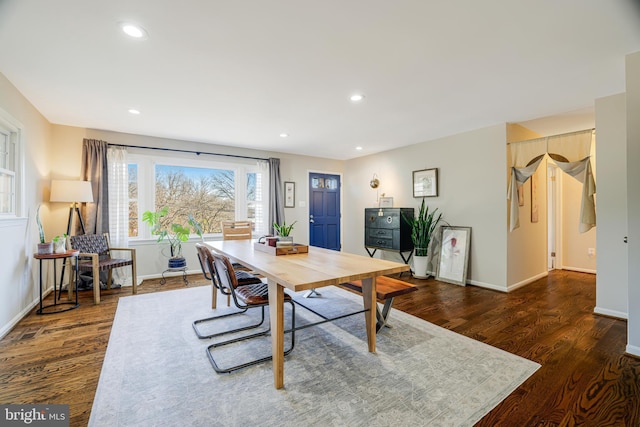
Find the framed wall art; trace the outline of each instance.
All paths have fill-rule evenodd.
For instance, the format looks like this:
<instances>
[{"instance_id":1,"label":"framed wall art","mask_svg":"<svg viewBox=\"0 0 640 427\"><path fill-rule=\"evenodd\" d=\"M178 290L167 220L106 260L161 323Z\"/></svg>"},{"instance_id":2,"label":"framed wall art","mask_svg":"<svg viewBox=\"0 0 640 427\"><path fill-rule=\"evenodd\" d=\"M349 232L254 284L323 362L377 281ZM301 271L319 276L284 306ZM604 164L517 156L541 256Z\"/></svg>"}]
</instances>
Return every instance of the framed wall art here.
<instances>
[{"instance_id":1,"label":"framed wall art","mask_svg":"<svg viewBox=\"0 0 640 427\"><path fill-rule=\"evenodd\" d=\"M436 168L414 171L413 172L413 198L426 197L433 197L438 196L438 169Z\"/></svg>"},{"instance_id":2,"label":"framed wall art","mask_svg":"<svg viewBox=\"0 0 640 427\"><path fill-rule=\"evenodd\" d=\"M441 233L441 240L440 253L436 277L436 280L465 286L467 277L470 247L471 227L443 226Z\"/></svg>"},{"instance_id":3,"label":"framed wall art","mask_svg":"<svg viewBox=\"0 0 640 427\"><path fill-rule=\"evenodd\" d=\"M379 200L379 207L382 208L392 208L393 206L393 197L380 197Z\"/></svg>"},{"instance_id":4,"label":"framed wall art","mask_svg":"<svg viewBox=\"0 0 640 427\"><path fill-rule=\"evenodd\" d=\"M295 182L285 182L284 185L284 197L285 201L284 206L286 208L294 208L295 206Z\"/></svg>"}]
</instances>

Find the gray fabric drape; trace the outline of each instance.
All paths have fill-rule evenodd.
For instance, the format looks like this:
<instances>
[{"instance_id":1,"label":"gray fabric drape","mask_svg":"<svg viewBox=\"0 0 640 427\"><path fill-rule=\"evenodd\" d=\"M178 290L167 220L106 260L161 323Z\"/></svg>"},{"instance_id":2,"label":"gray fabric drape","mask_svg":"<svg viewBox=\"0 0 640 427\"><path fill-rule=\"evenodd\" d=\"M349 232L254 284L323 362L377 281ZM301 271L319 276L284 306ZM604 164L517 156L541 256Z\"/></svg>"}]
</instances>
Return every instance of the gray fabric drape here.
<instances>
[{"instance_id":1,"label":"gray fabric drape","mask_svg":"<svg viewBox=\"0 0 640 427\"><path fill-rule=\"evenodd\" d=\"M81 180L91 181L94 201L95 202L83 204L81 210L84 220L87 234L98 234L109 232L108 180L107 155L108 143L105 141L89 139L83 139Z\"/></svg>"},{"instance_id":2,"label":"gray fabric drape","mask_svg":"<svg viewBox=\"0 0 640 427\"><path fill-rule=\"evenodd\" d=\"M270 234L276 234L273 225L274 223L281 224L285 221L284 211L284 198L283 189L280 172L280 159L276 158L269 158L269 224L268 229Z\"/></svg>"},{"instance_id":3,"label":"gray fabric drape","mask_svg":"<svg viewBox=\"0 0 640 427\"><path fill-rule=\"evenodd\" d=\"M512 165L507 198L510 202L510 211L509 226L511 232L519 227L519 211L517 190L536 170L545 156L550 156L559 168L583 184L579 229L580 233L584 233L596 225L596 219L594 195L596 191L596 187L590 163L590 153L593 134L592 129L569 134L559 135L515 143L511 144Z\"/></svg>"}]
</instances>

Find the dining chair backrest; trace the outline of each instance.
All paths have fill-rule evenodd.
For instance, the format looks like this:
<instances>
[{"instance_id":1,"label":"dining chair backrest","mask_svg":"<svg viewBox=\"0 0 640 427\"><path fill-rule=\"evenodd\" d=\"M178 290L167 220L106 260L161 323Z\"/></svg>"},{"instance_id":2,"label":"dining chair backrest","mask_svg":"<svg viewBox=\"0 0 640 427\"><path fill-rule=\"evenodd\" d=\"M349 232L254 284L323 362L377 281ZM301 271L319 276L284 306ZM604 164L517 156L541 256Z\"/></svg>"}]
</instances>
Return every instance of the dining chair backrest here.
<instances>
[{"instance_id":1,"label":"dining chair backrest","mask_svg":"<svg viewBox=\"0 0 640 427\"><path fill-rule=\"evenodd\" d=\"M213 269L217 279L222 287L234 291L238 286L238 282L236 276L235 271L231 262L226 256L211 252L210 253L213 260Z\"/></svg>"},{"instance_id":2,"label":"dining chair backrest","mask_svg":"<svg viewBox=\"0 0 640 427\"><path fill-rule=\"evenodd\" d=\"M70 245L72 249L77 250L81 253L98 253L101 260L110 258L109 249L109 244L107 235L99 234L86 234L82 235L70 236Z\"/></svg>"},{"instance_id":3,"label":"dining chair backrest","mask_svg":"<svg viewBox=\"0 0 640 427\"><path fill-rule=\"evenodd\" d=\"M253 223L250 221L221 221L221 227L223 235L223 240L250 240L252 237L252 233Z\"/></svg>"},{"instance_id":4,"label":"dining chair backrest","mask_svg":"<svg viewBox=\"0 0 640 427\"><path fill-rule=\"evenodd\" d=\"M208 255L210 251L208 247L201 243L196 243L195 245L197 252L198 259L205 279L210 280L213 278L210 274L210 269L209 265L210 261L208 258Z\"/></svg>"}]
</instances>

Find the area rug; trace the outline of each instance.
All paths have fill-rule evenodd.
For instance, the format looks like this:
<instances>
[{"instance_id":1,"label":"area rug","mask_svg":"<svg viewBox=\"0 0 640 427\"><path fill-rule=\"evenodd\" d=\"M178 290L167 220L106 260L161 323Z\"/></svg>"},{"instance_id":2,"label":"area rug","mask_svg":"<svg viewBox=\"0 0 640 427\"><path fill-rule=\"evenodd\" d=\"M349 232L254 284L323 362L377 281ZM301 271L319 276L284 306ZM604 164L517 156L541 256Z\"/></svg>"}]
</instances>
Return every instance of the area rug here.
<instances>
[{"instance_id":1,"label":"area rug","mask_svg":"<svg viewBox=\"0 0 640 427\"><path fill-rule=\"evenodd\" d=\"M89 422L90 426L451 426L472 426L538 369L538 364L452 332L397 310L391 311L390 328L384 328L377 336L377 353L368 353L363 314L297 331L295 349L285 360L284 389L274 390L271 361L229 374L215 374L204 351L212 340L198 340L192 328L191 321L232 310L224 306L225 299L219 298L219 309L211 311L209 286L120 298ZM362 298L339 287L320 288L321 297L307 299L295 294L295 299L326 315L334 315L362 308ZM270 353L270 337L225 346L213 354L221 365L238 362ZM212 322L208 327L219 330L261 314L257 308L249 315L231 316L229 320ZM301 307L296 307L296 320L299 326L320 320L316 315ZM290 320L290 308L285 304L287 326ZM285 348L292 338L287 334Z\"/></svg>"}]
</instances>

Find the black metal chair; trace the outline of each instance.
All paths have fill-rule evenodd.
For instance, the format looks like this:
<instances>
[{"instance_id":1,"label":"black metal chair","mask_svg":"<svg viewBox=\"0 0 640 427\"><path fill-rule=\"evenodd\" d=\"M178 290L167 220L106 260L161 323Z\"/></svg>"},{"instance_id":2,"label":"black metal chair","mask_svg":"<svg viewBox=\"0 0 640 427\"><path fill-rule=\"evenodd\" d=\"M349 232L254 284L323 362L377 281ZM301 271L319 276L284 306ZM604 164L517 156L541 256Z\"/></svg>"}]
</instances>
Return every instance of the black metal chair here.
<instances>
[{"instance_id":1,"label":"black metal chair","mask_svg":"<svg viewBox=\"0 0 640 427\"><path fill-rule=\"evenodd\" d=\"M201 243L196 243L195 245L197 252L198 259L200 263L203 275L207 280L211 280L212 284L212 309L216 309L217 305L217 290L220 290L222 294L227 296L227 306L230 306L230 300L231 294L230 290L221 288L213 275L211 275L206 259L210 249L205 245ZM252 274L245 271L233 269L239 286L255 284L261 284L262 282L259 278ZM202 336L196 329L196 332L199 338L209 338L209 336ZM203 319L204 322L207 319Z\"/></svg>"},{"instance_id":2,"label":"black metal chair","mask_svg":"<svg viewBox=\"0 0 640 427\"><path fill-rule=\"evenodd\" d=\"M240 311L193 321L193 327L199 338L209 338L226 334L235 333L260 327L265 321L265 307L269 304L267 284L261 283L244 285L240 286L231 262L227 257L214 253L209 249L205 247L206 251L199 249L204 266L212 279L213 286L221 290L229 290L235 305ZM206 335L204 335L198 330L197 325L203 322L229 317L245 313L250 308L257 308L261 308L261 318L259 322L251 325ZM261 358L237 365L224 368L220 367L213 357L212 350L219 347L257 337L268 335L270 331L270 326L265 330L212 344L207 347L207 355L215 371L219 373L227 373L271 360L271 356ZM285 350L284 355L288 355L293 349L295 345L295 306L291 297L285 293L285 302L290 303L292 310L291 329L285 332L292 332L290 349Z\"/></svg>"}]
</instances>

